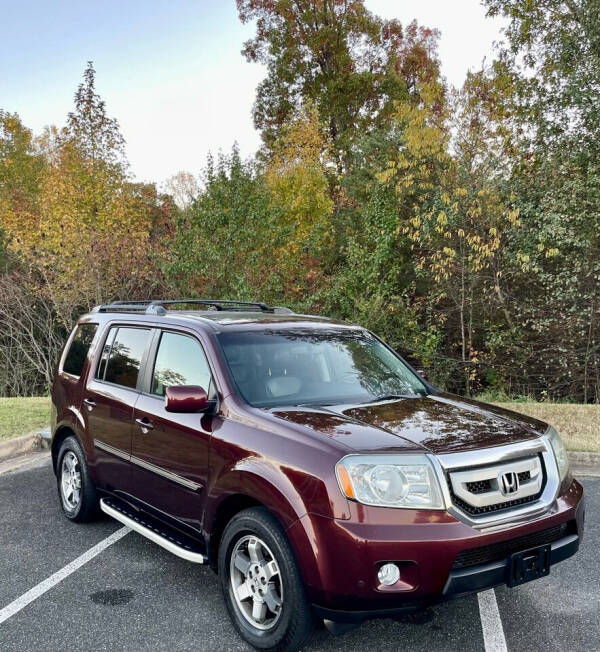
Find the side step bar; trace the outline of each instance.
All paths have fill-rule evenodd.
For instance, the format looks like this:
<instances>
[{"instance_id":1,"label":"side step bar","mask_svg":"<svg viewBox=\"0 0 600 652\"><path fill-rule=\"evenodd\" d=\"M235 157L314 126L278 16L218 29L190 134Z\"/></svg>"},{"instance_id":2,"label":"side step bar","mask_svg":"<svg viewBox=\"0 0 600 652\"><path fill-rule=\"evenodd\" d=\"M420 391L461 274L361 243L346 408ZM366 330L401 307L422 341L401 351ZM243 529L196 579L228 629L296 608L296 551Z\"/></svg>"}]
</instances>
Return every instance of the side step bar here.
<instances>
[{"instance_id":1,"label":"side step bar","mask_svg":"<svg viewBox=\"0 0 600 652\"><path fill-rule=\"evenodd\" d=\"M169 531L163 526L153 522L149 519L139 517L119 501L109 498L101 498L100 507L103 512L177 556L193 563L205 564L208 560L191 541L187 542L187 537Z\"/></svg>"}]
</instances>

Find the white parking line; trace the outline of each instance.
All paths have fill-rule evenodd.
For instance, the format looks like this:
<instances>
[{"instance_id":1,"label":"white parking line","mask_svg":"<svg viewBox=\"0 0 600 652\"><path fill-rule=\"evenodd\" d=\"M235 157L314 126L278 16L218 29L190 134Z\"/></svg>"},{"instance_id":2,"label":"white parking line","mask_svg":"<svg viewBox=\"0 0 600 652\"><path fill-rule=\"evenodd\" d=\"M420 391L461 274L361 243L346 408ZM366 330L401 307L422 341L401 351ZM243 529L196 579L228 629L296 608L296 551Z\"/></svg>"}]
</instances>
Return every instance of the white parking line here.
<instances>
[{"instance_id":1,"label":"white parking line","mask_svg":"<svg viewBox=\"0 0 600 652\"><path fill-rule=\"evenodd\" d=\"M53 587L96 556L104 550L128 534L131 530L127 527L122 527L111 535L100 542L55 573L0 610L0 625Z\"/></svg>"},{"instance_id":2,"label":"white parking line","mask_svg":"<svg viewBox=\"0 0 600 652\"><path fill-rule=\"evenodd\" d=\"M494 589L491 589L478 593L478 599L481 623L482 623L485 651L488 652L507 652L507 646Z\"/></svg>"}]
</instances>

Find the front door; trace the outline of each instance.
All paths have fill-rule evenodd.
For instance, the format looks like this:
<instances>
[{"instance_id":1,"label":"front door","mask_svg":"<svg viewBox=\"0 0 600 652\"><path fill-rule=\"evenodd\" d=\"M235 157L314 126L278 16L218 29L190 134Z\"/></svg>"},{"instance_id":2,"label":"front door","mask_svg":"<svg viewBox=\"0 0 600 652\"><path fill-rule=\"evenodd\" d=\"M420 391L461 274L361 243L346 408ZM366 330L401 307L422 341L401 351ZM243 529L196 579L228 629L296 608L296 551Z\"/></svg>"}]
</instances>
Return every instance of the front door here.
<instances>
[{"instance_id":1,"label":"front door","mask_svg":"<svg viewBox=\"0 0 600 652\"><path fill-rule=\"evenodd\" d=\"M173 385L200 385L210 394L214 387L209 366L200 342L193 336L181 332L163 331L158 334L153 348L155 352L154 365L150 358L145 390L140 396L135 406L132 445L132 464L135 494L137 498L161 513L195 529L200 529L208 471L208 454L212 430L218 417L206 414L193 413L185 414L167 412L165 408L165 389Z\"/></svg>"},{"instance_id":2,"label":"front door","mask_svg":"<svg viewBox=\"0 0 600 652\"><path fill-rule=\"evenodd\" d=\"M112 326L108 332L100 359L95 369L90 369L83 398L82 414L94 443L96 458L96 474L100 487L119 493L130 494L132 489L132 479L130 462L133 415L134 405L139 396L138 383L141 379L140 370L145 352L150 343L152 330L147 328Z\"/></svg>"}]
</instances>

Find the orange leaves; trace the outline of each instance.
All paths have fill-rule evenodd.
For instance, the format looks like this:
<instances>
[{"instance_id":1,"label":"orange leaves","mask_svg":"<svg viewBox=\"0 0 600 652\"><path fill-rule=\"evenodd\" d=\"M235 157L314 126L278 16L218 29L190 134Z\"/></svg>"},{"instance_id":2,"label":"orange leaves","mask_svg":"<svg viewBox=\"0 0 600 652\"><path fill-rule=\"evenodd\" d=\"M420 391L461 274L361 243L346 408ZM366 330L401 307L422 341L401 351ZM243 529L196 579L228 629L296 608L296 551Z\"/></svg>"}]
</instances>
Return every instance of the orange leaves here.
<instances>
[{"instance_id":1,"label":"orange leaves","mask_svg":"<svg viewBox=\"0 0 600 652\"><path fill-rule=\"evenodd\" d=\"M0 208L9 246L25 265L35 268L46 284L39 290L66 307L84 307L139 287L153 276L152 261L148 256L148 245L154 219L151 206L142 198L128 178L121 149L123 141L116 122L106 117L104 104L94 92L93 68L89 66L83 84L76 94L76 110L68 117L68 126L61 130L48 127L39 139L33 140L29 131L23 128L15 117L0 116L0 188L17 188L19 192L0 192ZM30 188L29 201L23 202L23 191Z\"/></svg>"}]
</instances>

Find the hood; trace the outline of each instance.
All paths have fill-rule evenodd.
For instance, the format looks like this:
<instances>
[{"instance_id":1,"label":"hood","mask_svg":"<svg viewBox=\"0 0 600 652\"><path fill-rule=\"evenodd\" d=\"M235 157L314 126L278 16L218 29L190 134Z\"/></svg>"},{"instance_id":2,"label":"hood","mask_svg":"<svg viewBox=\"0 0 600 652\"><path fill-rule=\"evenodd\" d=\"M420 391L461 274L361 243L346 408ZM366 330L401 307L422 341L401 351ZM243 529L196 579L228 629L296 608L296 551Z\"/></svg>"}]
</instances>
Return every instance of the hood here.
<instances>
[{"instance_id":1,"label":"hood","mask_svg":"<svg viewBox=\"0 0 600 652\"><path fill-rule=\"evenodd\" d=\"M536 438L545 433L547 425L537 420L494 406L444 393L421 397L397 399L374 404L333 406L305 409L299 407L287 409L277 408L272 411L273 416L309 428L337 441L354 450L388 452L426 449L430 452L440 454L505 445Z\"/></svg>"}]
</instances>

